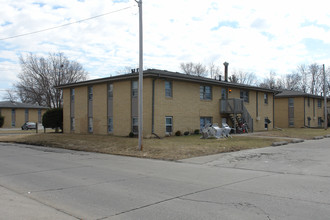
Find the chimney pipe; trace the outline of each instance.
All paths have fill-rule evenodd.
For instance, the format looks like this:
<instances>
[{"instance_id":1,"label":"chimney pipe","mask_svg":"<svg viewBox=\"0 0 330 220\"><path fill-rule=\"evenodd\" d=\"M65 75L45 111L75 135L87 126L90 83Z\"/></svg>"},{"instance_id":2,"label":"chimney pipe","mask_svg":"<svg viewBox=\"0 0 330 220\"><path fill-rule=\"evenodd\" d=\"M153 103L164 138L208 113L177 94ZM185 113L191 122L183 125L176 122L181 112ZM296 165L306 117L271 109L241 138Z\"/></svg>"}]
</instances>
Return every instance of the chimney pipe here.
<instances>
[{"instance_id":1,"label":"chimney pipe","mask_svg":"<svg viewBox=\"0 0 330 220\"><path fill-rule=\"evenodd\" d=\"M225 67L225 82L228 82L228 67L229 63L225 62L223 63Z\"/></svg>"}]
</instances>

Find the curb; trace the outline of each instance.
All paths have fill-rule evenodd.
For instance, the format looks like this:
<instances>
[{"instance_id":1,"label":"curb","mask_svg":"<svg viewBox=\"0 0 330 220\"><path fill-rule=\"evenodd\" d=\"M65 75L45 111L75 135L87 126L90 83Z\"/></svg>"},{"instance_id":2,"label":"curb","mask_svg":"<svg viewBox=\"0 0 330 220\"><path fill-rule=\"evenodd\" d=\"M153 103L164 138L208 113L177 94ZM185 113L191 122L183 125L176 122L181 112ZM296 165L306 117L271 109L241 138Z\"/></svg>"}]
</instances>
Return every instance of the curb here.
<instances>
[{"instance_id":1,"label":"curb","mask_svg":"<svg viewBox=\"0 0 330 220\"><path fill-rule=\"evenodd\" d=\"M325 138L322 136L316 136L312 138L314 139L312 140L317 140Z\"/></svg>"},{"instance_id":2,"label":"curb","mask_svg":"<svg viewBox=\"0 0 330 220\"><path fill-rule=\"evenodd\" d=\"M293 139L291 143L300 143L305 141L302 139L294 139L294 141Z\"/></svg>"},{"instance_id":3,"label":"curb","mask_svg":"<svg viewBox=\"0 0 330 220\"><path fill-rule=\"evenodd\" d=\"M286 145L289 143L286 141L279 141L281 142L276 142L272 143L272 146L277 146Z\"/></svg>"},{"instance_id":4,"label":"curb","mask_svg":"<svg viewBox=\"0 0 330 220\"><path fill-rule=\"evenodd\" d=\"M330 135L325 135L324 138L330 138Z\"/></svg>"}]
</instances>

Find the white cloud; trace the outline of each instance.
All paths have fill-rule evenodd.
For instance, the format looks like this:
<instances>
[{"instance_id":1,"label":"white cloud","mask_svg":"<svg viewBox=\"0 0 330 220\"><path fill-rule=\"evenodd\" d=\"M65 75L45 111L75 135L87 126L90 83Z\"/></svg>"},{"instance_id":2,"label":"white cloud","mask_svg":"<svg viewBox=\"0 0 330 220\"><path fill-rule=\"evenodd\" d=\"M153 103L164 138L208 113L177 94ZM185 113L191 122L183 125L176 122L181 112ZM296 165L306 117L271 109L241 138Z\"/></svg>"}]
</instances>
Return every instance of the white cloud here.
<instances>
[{"instance_id":1,"label":"white cloud","mask_svg":"<svg viewBox=\"0 0 330 220\"><path fill-rule=\"evenodd\" d=\"M161 1L143 0L144 35L144 66L151 68L157 68L175 71L179 71L179 63L184 62L202 62L206 64L214 62L220 65L225 61L229 62L232 69L241 69L255 73L260 77L267 75L271 69L281 74L290 73L299 64L305 62L324 62L330 66L330 57L326 52L316 53L311 46L306 45L305 39L312 39L321 40L325 45L330 44L330 15L323 0L309 1L288 1L280 0L271 2L255 0L218 1L208 0L201 1L191 0L173 0ZM138 8L134 0L124 1L117 3L113 1L94 1L40 0L37 5L31 0L21 1L13 0L9 2L0 1L0 38L26 33L52 27L121 9L126 7L133 6L132 8L87 21L57 29L13 39L0 41L0 68L7 62L17 65L18 61L17 55L29 52L45 55L50 52L62 51L71 59L80 62L91 74L90 78L103 77L113 74L127 66L138 67ZM6 81L8 88L17 78L13 77ZM8 73L0 72L1 77ZM220 26L225 22L227 26Z\"/></svg>"}]
</instances>

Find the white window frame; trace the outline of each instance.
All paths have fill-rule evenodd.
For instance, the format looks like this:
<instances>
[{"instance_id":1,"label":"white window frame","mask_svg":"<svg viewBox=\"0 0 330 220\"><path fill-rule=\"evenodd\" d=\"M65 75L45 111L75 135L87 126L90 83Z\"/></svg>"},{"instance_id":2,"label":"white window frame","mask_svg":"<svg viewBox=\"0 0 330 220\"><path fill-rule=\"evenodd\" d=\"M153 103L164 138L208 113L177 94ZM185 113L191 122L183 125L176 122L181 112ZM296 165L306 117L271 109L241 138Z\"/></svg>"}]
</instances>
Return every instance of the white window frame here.
<instances>
[{"instance_id":1,"label":"white window frame","mask_svg":"<svg viewBox=\"0 0 330 220\"><path fill-rule=\"evenodd\" d=\"M166 116L165 119L165 133L170 135L171 133L172 135L173 129L173 116ZM170 119L171 121L171 123L167 123L167 119ZM167 128L170 127L171 129L171 131L168 131Z\"/></svg>"},{"instance_id":2,"label":"white window frame","mask_svg":"<svg viewBox=\"0 0 330 220\"><path fill-rule=\"evenodd\" d=\"M247 90L240 90L240 99L241 99L245 102L249 103L249 91Z\"/></svg>"},{"instance_id":3,"label":"white window frame","mask_svg":"<svg viewBox=\"0 0 330 220\"><path fill-rule=\"evenodd\" d=\"M213 118L211 117L200 117L200 132L202 130L207 123L211 123L212 125L213 121ZM202 122L203 120L203 127L202 125L201 121Z\"/></svg>"},{"instance_id":4,"label":"white window frame","mask_svg":"<svg viewBox=\"0 0 330 220\"><path fill-rule=\"evenodd\" d=\"M113 133L113 117L108 117L108 133Z\"/></svg>"},{"instance_id":5,"label":"white window frame","mask_svg":"<svg viewBox=\"0 0 330 220\"><path fill-rule=\"evenodd\" d=\"M132 81L132 97L137 97L138 95L138 81L136 80L134 81Z\"/></svg>"},{"instance_id":6,"label":"white window frame","mask_svg":"<svg viewBox=\"0 0 330 220\"><path fill-rule=\"evenodd\" d=\"M172 87L172 82L170 81L165 81L165 97L170 98L174 97L173 96Z\"/></svg>"},{"instance_id":7,"label":"white window frame","mask_svg":"<svg viewBox=\"0 0 330 220\"><path fill-rule=\"evenodd\" d=\"M137 126L139 125L138 121L138 117L132 117L132 132L135 134L139 133L138 132L139 127Z\"/></svg>"},{"instance_id":8,"label":"white window frame","mask_svg":"<svg viewBox=\"0 0 330 220\"><path fill-rule=\"evenodd\" d=\"M212 100L212 87L210 86L204 85L200 85L200 100ZM207 89L208 87L210 92L208 93L207 94Z\"/></svg>"}]
</instances>

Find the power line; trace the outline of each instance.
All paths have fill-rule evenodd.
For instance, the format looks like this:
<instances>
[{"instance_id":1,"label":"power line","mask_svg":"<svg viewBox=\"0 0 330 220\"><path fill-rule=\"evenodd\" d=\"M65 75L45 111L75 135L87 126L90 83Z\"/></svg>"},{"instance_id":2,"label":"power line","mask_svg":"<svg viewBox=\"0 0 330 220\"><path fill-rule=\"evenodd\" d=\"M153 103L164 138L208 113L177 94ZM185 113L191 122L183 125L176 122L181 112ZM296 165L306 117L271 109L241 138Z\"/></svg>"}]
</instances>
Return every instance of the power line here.
<instances>
[{"instance_id":1,"label":"power line","mask_svg":"<svg viewBox=\"0 0 330 220\"><path fill-rule=\"evenodd\" d=\"M82 22L94 19L100 17L108 15L114 13L129 9L130 8L135 7L137 6L130 6L125 8L124 8L110 12L104 14L98 15L84 19L78 21L72 22L57 26L40 30L23 34L13 36L4 38L1 38L0 41L16 38L20 37L34 34L51 30L67 26Z\"/></svg>"}]
</instances>

